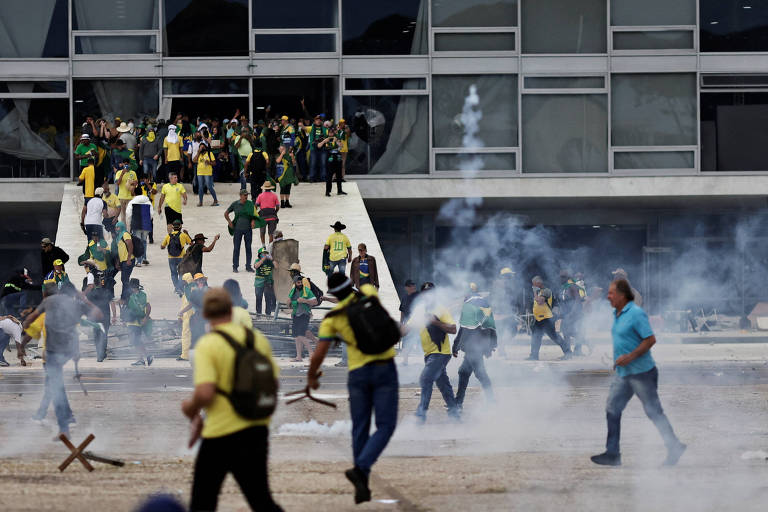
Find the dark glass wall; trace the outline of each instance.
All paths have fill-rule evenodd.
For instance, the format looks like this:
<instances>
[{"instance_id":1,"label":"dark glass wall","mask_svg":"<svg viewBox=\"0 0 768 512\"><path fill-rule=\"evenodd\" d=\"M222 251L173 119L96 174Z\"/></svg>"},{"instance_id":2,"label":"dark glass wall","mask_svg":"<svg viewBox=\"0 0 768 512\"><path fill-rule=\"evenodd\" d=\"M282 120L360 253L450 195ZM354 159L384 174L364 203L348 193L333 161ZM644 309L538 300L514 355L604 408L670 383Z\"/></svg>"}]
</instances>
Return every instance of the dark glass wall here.
<instances>
[{"instance_id":1,"label":"dark glass wall","mask_svg":"<svg viewBox=\"0 0 768 512\"><path fill-rule=\"evenodd\" d=\"M700 46L702 52L745 52L768 51L768 3L762 1L744 0L735 1L711 0L700 0Z\"/></svg>"},{"instance_id":2,"label":"dark glass wall","mask_svg":"<svg viewBox=\"0 0 768 512\"><path fill-rule=\"evenodd\" d=\"M725 93L701 93L701 171L768 171L768 154L765 150L768 145L768 132L765 127L768 126L768 92L729 92Z\"/></svg>"},{"instance_id":3,"label":"dark glass wall","mask_svg":"<svg viewBox=\"0 0 768 512\"><path fill-rule=\"evenodd\" d=\"M172 57L205 56L247 56L249 44L248 0L165 0L165 43L164 55Z\"/></svg>"},{"instance_id":4,"label":"dark glass wall","mask_svg":"<svg viewBox=\"0 0 768 512\"><path fill-rule=\"evenodd\" d=\"M343 54L348 55L423 55L427 53L427 0L392 0L384 2L361 2L357 0L342 0L342 22Z\"/></svg>"}]
</instances>

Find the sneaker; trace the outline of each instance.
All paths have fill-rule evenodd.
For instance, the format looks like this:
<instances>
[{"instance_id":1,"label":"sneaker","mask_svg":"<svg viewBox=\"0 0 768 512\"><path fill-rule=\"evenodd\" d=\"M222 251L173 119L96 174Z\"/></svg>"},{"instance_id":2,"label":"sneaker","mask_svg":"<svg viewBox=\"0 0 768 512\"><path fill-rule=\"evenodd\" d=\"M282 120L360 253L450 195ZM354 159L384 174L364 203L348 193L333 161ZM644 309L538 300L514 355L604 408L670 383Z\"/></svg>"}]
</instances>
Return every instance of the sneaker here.
<instances>
[{"instance_id":1,"label":"sneaker","mask_svg":"<svg viewBox=\"0 0 768 512\"><path fill-rule=\"evenodd\" d=\"M537 361L539 360L538 356L529 355L525 360L528 361Z\"/></svg>"},{"instance_id":2,"label":"sneaker","mask_svg":"<svg viewBox=\"0 0 768 512\"><path fill-rule=\"evenodd\" d=\"M147 358L147 366L151 366L152 362L154 361L154 357L152 355L148 355Z\"/></svg>"},{"instance_id":3,"label":"sneaker","mask_svg":"<svg viewBox=\"0 0 768 512\"><path fill-rule=\"evenodd\" d=\"M246 267L246 271L252 273L254 272L254 269L251 267Z\"/></svg>"},{"instance_id":4,"label":"sneaker","mask_svg":"<svg viewBox=\"0 0 768 512\"><path fill-rule=\"evenodd\" d=\"M339 195L349 195L346 192L340 191L336 194Z\"/></svg>"},{"instance_id":5,"label":"sneaker","mask_svg":"<svg viewBox=\"0 0 768 512\"><path fill-rule=\"evenodd\" d=\"M134 266L137 268L142 266L142 264L137 262Z\"/></svg>"},{"instance_id":6,"label":"sneaker","mask_svg":"<svg viewBox=\"0 0 768 512\"><path fill-rule=\"evenodd\" d=\"M345 477L355 486L355 504L359 504L365 502L370 501L371 497L371 493L368 484L368 477L357 467L345 471Z\"/></svg>"},{"instance_id":7,"label":"sneaker","mask_svg":"<svg viewBox=\"0 0 768 512\"><path fill-rule=\"evenodd\" d=\"M347 363L343 361L340 361L333 365L336 367L347 367Z\"/></svg>"},{"instance_id":8,"label":"sneaker","mask_svg":"<svg viewBox=\"0 0 768 512\"><path fill-rule=\"evenodd\" d=\"M676 465L678 461L687 448L686 444L679 442L672 448L668 450L667 456L663 464L665 466L672 466Z\"/></svg>"},{"instance_id":9,"label":"sneaker","mask_svg":"<svg viewBox=\"0 0 768 512\"><path fill-rule=\"evenodd\" d=\"M199 202L197 205L197 207L201 207L203 206L202 202Z\"/></svg>"},{"instance_id":10,"label":"sneaker","mask_svg":"<svg viewBox=\"0 0 768 512\"><path fill-rule=\"evenodd\" d=\"M331 194L330 193L326 193L325 196L327 197L331 197Z\"/></svg>"},{"instance_id":11,"label":"sneaker","mask_svg":"<svg viewBox=\"0 0 768 512\"><path fill-rule=\"evenodd\" d=\"M569 360L573 358L573 353L570 349L569 351L565 352L563 356L559 358L561 359L559 360Z\"/></svg>"},{"instance_id":12,"label":"sneaker","mask_svg":"<svg viewBox=\"0 0 768 512\"><path fill-rule=\"evenodd\" d=\"M212 207L216 207L221 205L220 204L219 202L215 202L211 204Z\"/></svg>"},{"instance_id":13,"label":"sneaker","mask_svg":"<svg viewBox=\"0 0 768 512\"><path fill-rule=\"evenodd\" d=\"M150 264L150 262L149 261L145 259L142 264L145 265L145 266Z\"/></svg>"},{"instance_id":14,"label":"sneaker","mask_svg":"<svg viewBox=\"0 0 768 512\"><path fill-rule=\"evenodd\" d=\"M10 366L10 362L9 364L4 358L2 359L0 359L0 367L8 367Z\"/></svg>"},{"instance_id":15,"label":"sneaker","mask_svg":"<svg viewBox=\"0 0 768 512\"><path fill-rule=\"evenodd\" d=\"M143 358L140 359L133 363L131 363L131 366L145 366L145 362Z\"/></svg>"},{"instance_id":16,"label":"sneaker","mask_svg":"<svg viewBox=\"0 0 768 512\"><path fill-rule=\"evenodd\" d=\"M176 358L176 361L188 361L188 359L186 358L184 358L180 356Z\"/></svg>"},{"instance_id":17,"label":"sneaker","mask_svg":"<svg viewBox=\"0 0 768 512\"><path fill-rule=\"evenodd\" d=\"M604 451L604 453L597 455L591 457L592 462L599 465L616 466L621 466L621 454L610 454Z\"/></svg>"},{"instance_id":18,"label":"sneaker","mask_svg":"<svg viewBox=\"0 0 768 512\"><path fill-rule=\"evenodd\" d=\"M235 273L238 273L238 269L237 267L233 267L233 270L231 270Z\"/></svg>"}]
</instances>

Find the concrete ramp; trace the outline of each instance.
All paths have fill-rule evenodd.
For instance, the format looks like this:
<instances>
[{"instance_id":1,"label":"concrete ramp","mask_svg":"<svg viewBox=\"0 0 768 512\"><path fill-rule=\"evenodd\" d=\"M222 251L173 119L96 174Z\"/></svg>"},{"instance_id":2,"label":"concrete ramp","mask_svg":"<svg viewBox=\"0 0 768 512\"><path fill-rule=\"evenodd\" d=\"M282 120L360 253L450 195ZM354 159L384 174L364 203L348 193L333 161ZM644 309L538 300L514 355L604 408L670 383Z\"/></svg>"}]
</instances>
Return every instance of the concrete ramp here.
<instances>
[{"instance_id":1,"label":"concrete ramp","mask_svg":"<svg viewBox=\"0 0 768 512\"><path fill-rule=\"evenodd\" d=\"M377 259L381 300L394 317L398 318L399 300L386 262L356 183L349 182L345 184L346 196L325 197L325 184L303 184L293 187L291 197L293 208L280 210L278 229L283 231L285 238L299 240L299 255L302 271L323 289L327 289L325 275L322 271L322 248L329 234L334 231L329 226L338 220L347 225L346 233L353 245L353 256L357 254L357 243L366 243L369 253ZM224 213L228 205L237 199L239 184L217 183L215 187L221 206L212 208L210 195L205 196L203 207L197 207L197 196L192 195L191 185L187 185L188 203L183 209L184 227L192 235L201 232L211 241L218 232L221 236L213 251L204 255L203 270L212 286L220 286L225 279L233 278L239 282L244 296L249 303L249 310L254 311L253 273L245 272L245 253L241 248L240 272L232 273L233 238L228 234ZM179 311L180 300L173 292L165 251L159 249L166 232L165 217L158 217L155 211L154 234L155 243L147 246L147 257L151 264L134 269L132 277L139 278L151 302L154 318L174 319ZM79 226L83 201L81 188L69 183L64 190L55 243L70 255L71 261L66 268L72 281L78 288L84 276L82 268L77 266L76 259L86 248L86 238ZM258 230L254 231L253 258L260 244ZM119 275L116 295L120 292ZM323 313L317 313L314 317L321 317Z\"/></svg>"}]
</instances>

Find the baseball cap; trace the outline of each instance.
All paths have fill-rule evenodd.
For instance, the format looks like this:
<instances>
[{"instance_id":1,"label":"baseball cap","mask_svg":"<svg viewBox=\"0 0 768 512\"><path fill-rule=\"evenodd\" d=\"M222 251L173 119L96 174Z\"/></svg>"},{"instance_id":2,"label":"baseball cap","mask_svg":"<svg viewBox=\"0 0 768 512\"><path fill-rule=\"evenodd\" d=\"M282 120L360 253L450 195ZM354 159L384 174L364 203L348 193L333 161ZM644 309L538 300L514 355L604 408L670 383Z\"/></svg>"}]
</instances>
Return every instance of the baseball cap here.
<instances>
[{"instance_id":1,"label":"baseball cap","mask_svg":"<svg viewBox=\"0 0 768 512\"><path fill-rule=\"evenodd\" d=\"M52 242L50 238L46 237L42 239L41 242L42 245L52 245Z\"/></svg>"},{"instance_id":2,"label":"baseball cap","mask_svg":"<svg viewBox=\"0 0 768 512\"><path fill-rule=\"evenodd\" d=\"M281 115L281 120L287 120L285 121L289 120L289 117L287 115L283 115L282 117Z\"/></svg>"},{"instance_id":3,"label":"baseball cap","mask_svg":"<svg viewBox=\"0 0 768 512\"><path fill-rule=\"evenodd\" d=\"M178 219L175 219L172 223L173 226L180 226L182 225L182 221Z\"/></svg>"},{"instance_id":4,"label":"baseball cap","mask_svg":"<svg viewBox=\"0 0 768 512\"><path fill-rule=\"evenodd\" d=\"M94 191L94 195L96 196L100 196L103 194L104 190L102 187L97 187Z\"/></svg>"},{"instance_id":5,"label":"baseball cap","mask_svg":"<svg viewBox=\"0 0 768 512\"><path fill-rule=\"evenodd\" d=\"M57 259L53 261L53 264L54 266L59 265L63 265L63 261L61 259Z\"/></svg>"},{"instance_id":6,"label":"baseball cap","mask_svg":"<svg viewBox=\"0 0 768 512\"><path fill-rule=\"evenodd\" d=\"M248 195L249 193L247 189L241 189L239 193L239 195Z\"/></svg>"},{"instance_id":7,"label":"baseball cap","mask_svg":"<svg viewBox=\"0 0 768 512\"><path fill-rule=\"evenodd\" d=\"M207 277L202 273L196 273L195 275L194 273L193 279L195 280Z\"/></svg>"}]
</instances>

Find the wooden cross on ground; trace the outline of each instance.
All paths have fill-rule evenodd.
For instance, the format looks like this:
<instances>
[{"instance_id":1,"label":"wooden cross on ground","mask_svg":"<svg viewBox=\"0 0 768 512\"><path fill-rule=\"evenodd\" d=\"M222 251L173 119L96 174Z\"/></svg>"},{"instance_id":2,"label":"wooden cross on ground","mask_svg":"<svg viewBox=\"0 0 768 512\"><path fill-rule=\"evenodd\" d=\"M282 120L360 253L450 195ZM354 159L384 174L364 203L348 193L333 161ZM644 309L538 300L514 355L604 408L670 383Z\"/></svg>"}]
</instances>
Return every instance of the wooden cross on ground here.
<instances>
[{"instance_id":1,"label":"wooden cross on ground","mask_svg":"<svg viewBox=\"0 0 768 512\"><path fill-rule=\"evenodd\" d=\"M83 466L90 472L94 470L93 466L86 459L82 452L95 438L94 434L89 434L87 438L77 447L72 444L65 434L59 434L59 439L69 448L72 453L66 458L58 468L62 472L76 459L80 461Z\"/></svg>"}]
</instances>

